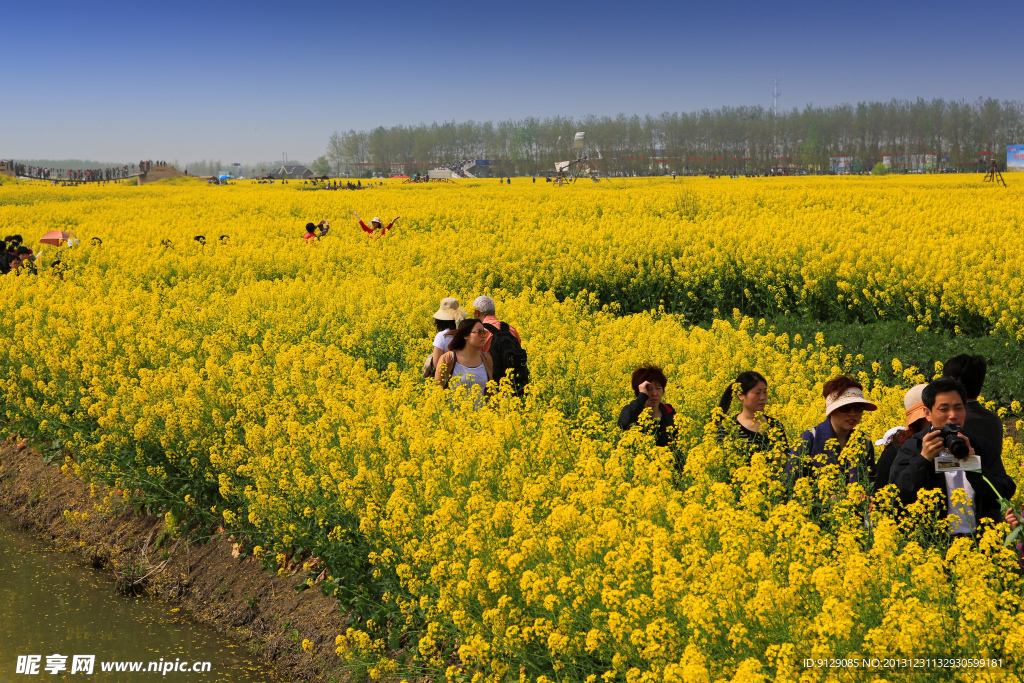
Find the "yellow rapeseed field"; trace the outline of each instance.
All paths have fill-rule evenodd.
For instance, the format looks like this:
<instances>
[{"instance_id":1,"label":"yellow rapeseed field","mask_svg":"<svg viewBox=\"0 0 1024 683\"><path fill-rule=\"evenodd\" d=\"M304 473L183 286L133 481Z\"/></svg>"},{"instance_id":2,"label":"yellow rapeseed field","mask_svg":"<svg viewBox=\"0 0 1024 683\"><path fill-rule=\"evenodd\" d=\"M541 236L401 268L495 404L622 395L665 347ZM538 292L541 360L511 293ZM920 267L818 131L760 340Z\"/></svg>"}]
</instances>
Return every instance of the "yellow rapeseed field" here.
<instances>
[{"instance_id":1,"label":"yellow rapeseed field","mask_svg":"<svg viewBox=\"0 0 1024 683\"><path fill-rule=\"evenodd\" d=\"M353 616L351 629L335 636L338 655L374 679L425 675L462 681L814 681L908 677L909 670L807 668L806 661L958 657L975 664L914 672L919 679L1019 680L1024 650L1024 582L1001 523L951 543L924 501L897 516L891 488L875 493L873 504L834 475L783 487L776 459L724 450L707 426L722 390L743 370L755 369L770 379L768 413L784 423L791 439L823 418L823 380L861 365L839 346L777 334L759 318L784 313L831 321L908 320L923 327L1024 338L1022 179L1008 176L1009 190L981 184L979 175L951 177L625 180L563 188L519 178L429 185L388 184L360 191L309 191L300 183L214 187L195 182L62 188L32 183L0 186L0 234L21 233L31 247L49 229L70 230L83 244L61 252L62 273L49 268L58 250L45 247L38 275L0 276L0 378L8 431L72 453L65 469L111 485L98 514L130 501L165 515L172 530L227 528L270 567L337 595ZM479 293L494 296L500 316L522 332L533 380L524 400L503 392L478 411L465 394L442 392L419 377L439 299L454 295L467 307ZM664 366L687 466L674 474L671 454L638 429L621 433L613 421L632 395L628 375L643 360ZM866 391L880 407L860 427L872 439L903 420L903 390L942 368L904 368L900 387L861 372ZM403 216L391 234L370 239L354 224L353 209L365 218ZM1008 440L1003 455L1009 475L1021 483L1024 448ZM325 219L333 225L325 240L304 244L304 224Z\"/></svg>"}]
</instances>

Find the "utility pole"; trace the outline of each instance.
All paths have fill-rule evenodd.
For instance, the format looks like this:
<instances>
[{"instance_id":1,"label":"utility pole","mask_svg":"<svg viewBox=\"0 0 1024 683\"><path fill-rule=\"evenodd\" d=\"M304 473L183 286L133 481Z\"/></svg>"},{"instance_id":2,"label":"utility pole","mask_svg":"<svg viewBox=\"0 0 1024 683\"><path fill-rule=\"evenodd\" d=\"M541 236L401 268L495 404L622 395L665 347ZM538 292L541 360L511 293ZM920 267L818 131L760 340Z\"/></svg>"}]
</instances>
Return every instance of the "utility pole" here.
<instances>
[{"instance_id":1,"label":"utility pole","mask_svg":"<svg viewBox=\"0 0 1024 683\"><path fill-rule=\"evenodd\" d=\"M781 82L776 72L776 76L773 82L773 107L772 105L773 118L778 117L778 99L781 94L780 86Z\"/></svg>"},{"instance_id":2,"label":"utility pole","mask_svg":"<svg viewBox=\"0 0 1024 683\"><path fill-rule=\"evenodd\" d=\"M782 94L780 88L781 82L778 76L778 71L773 82L773 91L772 118L773 140L773 147L776 158L771 165L776 167L781 155L781 148L778 142L777 120L778 116L778 97Z\"/></svg>"}]
</instances>

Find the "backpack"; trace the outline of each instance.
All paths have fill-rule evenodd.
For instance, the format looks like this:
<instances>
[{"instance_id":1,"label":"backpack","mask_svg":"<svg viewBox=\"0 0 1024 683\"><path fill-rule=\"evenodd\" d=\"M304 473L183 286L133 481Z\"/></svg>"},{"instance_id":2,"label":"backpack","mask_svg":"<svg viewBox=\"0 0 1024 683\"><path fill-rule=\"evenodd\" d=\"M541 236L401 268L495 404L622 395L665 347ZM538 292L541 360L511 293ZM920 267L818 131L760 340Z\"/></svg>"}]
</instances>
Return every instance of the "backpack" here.
<instances>
[{"instance_id":1,"label":"backpack","mask_svg":"<svg viewBox=\"0 0 1024 683\"><path fill-rule=\"evenodd\" d=\"M493 361L493 380L498 382L508 374L512 372L512 385L516 395L523 396L525 386L530 382L530 375L527 363L527 353L522 347L519 340L512 334L507 323L501 322L498 328L488 324L483 325L492 335L489 353Z\"/></svg>"}]
</instances>

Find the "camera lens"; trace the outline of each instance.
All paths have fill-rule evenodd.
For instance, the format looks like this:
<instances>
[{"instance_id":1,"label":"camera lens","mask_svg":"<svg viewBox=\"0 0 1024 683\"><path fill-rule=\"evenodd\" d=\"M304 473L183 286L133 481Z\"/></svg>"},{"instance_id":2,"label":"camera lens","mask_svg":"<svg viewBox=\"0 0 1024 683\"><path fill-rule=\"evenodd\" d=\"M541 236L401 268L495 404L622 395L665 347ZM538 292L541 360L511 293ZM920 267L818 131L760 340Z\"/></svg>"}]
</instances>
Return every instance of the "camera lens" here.
<instances>
[{"instance_id":1,"label":"camera lens","mask_svg":"<svg viewBox=\"0 0 1024 683\"><path fill-rule=\"evenodd\" d=\"M966 459L969 455L969 448L966 442L960 435L958 431L954 430L943 430L947 432L944 435L944 444L946 448L952 455L958 459Z\"/></svg>"}]
</instances>

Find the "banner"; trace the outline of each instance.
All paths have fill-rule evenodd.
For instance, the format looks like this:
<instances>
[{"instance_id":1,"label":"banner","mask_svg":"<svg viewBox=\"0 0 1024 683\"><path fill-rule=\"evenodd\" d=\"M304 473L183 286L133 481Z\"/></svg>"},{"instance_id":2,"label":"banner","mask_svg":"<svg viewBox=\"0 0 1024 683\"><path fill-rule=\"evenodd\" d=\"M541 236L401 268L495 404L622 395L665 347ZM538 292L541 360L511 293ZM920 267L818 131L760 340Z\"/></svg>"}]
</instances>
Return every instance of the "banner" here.
<instances>
[{"instance_id":1,"label":"banner","mask_svg":"<svg viewBox=\"0 0 1024 683\"><path fill-rule=\"evenodd\" d=\"M1024 145L1008 145L1007 150L1007 161L1006 166L1007 170L1017 170L1024 171Z\"/></svg>"}]
</instances>

